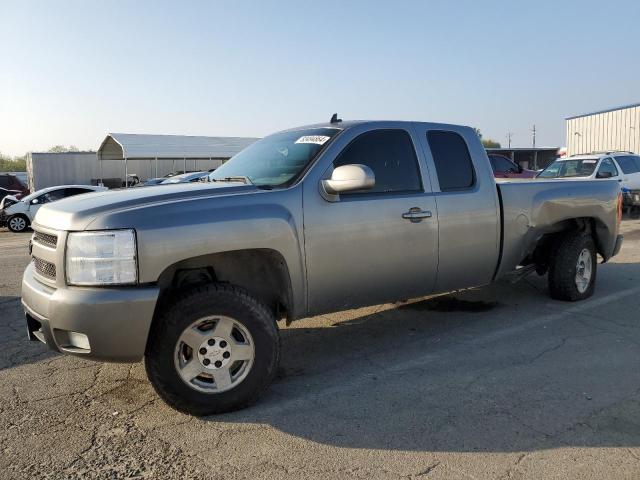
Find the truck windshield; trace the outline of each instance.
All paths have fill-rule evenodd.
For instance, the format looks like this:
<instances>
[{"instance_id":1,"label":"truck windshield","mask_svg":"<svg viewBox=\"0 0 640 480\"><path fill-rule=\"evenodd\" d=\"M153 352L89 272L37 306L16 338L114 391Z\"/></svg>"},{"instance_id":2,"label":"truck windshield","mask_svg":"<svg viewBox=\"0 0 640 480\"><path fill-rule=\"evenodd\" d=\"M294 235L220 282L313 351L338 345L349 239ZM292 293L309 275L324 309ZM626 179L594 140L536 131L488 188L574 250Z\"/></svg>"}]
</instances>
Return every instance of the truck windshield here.
<instances>
[{"instance_id":1,"label":"truck windshield","mask_svg":"<svg viewBox=\"0 0 640 480\"><path fill-rule=\"evenodd\" d=\"M574 160L557 160L544 169L538 176L540 178L557 178L580 177L588 177L593 174L598 163L598 159L576 159Z\"/></svg>"},{"instance_id":2,"label":"truck windshield","mask_svg":"<svg viewBox=\"0 0 640 480\"><path fill-rule=\"evenodd\" d=\"M285 186L293 182L340 130L335 128L314 128L273 134L257 141L233 157L209 175L210 181L223 181L229 178L247 178L253 185L269 187Z\"/></svg>"}]
</instances>

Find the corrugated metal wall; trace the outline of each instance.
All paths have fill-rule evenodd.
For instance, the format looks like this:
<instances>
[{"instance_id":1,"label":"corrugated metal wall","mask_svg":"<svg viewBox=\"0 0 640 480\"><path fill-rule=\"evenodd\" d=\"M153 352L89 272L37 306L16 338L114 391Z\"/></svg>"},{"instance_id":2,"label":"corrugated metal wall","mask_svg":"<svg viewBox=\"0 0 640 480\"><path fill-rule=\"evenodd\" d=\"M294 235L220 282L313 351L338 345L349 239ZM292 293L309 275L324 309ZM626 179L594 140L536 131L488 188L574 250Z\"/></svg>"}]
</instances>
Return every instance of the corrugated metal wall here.
<instances>
[{"instance_id":1,"label":"corrugated metal wall","mask_svg":"<svg viewBox=\"0 0 640 480\"><path fill-rule=\"evenodd\" d=\"M566 119L567 135L567 155L572 155L599 151L620 150L640 153L640 105Z\"/></svg>"},{"instance_id":2,"label":"corrugated metal wall","mask_svg":"<svg viewBox=\"0 0 640 480\"><path fill-rule=\"evenodd\" d=\"M93 179L100 178L100 166L95 152L73 152L71 153L32 153L27 156L27 170L29 187L32 192L47 187L68 184L90 184ZM141 180L156 176L154 160L128 160L127 165L128 174L137 174ZM102 178L121 178L124 182L124 161L106 160L102 162ZM174 171L183 170L184 166L184 159L158 160L158 177ZM186 159L187 170L208 170L212 168L216 168L222 164L222 160L200 160Z\"/></svg>"}]
</instances>

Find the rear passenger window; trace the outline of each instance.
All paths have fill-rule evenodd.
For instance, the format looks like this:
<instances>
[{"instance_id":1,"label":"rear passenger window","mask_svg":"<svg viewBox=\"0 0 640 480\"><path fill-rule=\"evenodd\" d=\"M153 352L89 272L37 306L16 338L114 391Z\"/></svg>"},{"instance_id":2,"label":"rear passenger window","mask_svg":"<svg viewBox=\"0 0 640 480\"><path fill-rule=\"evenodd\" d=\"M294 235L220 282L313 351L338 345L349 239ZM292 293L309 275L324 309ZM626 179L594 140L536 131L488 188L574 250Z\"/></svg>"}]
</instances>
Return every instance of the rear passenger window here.
<instances>
[{"instance_id":1,"label":"rear passenger window","mask_svg":"<svg viewBox=\"0 0 640 480\"><path fill-rule=\"evenodd\" d=\"M506 158L500 155L490 155L490 159L494 161L492 162L495 167L494 169L495 171L509 173L507 172L517 171L517 166Z\"/></svg>"},{"instance_id":2,"label":"rear passenger window","mask_svg":"<svg viewBox=\"0 0 640 480\"><path fill-rule=\"evenodd\" d=\"M368 166L375 173L375 187L362 193L381 193L421 191L422 187L416 154L409 134L403 130L393 130L377 130L364 133L352 141L340 154L334 162L334 167L352 164L362 164Z\"/></svg>"},{"instance_id":3,"label":"rear passenger window","mask_svg":"<svg viewBox=\"0 0 640 480\"><path fill-rule=\"evenodd\" d=\"M475 173L469 151L465 141L460 135L454 132L436 130L427 132L427 139L435 165L441 191L451 191L465 189L472 187L475 182Z\"/></svg>"},{"instance_id":4,"label":"rear passenger window","mask_svg":"<svg viewBox=\"0 0 640 480\"><path fill-rule=\"evenodd\" d=\"M76 195L90 192L92 190L80 188L69 188L65 190L65 197L75 196Z\"/></svg>"},{"instance_id":5,"label":"rear passenger window","mask_svg":"<svg viewBox=\"0 0 640 480\"><path fill-rule=\"evenodd\" d=\"M633 156L629 155L630 156L616 156L615 159L624 173L627 174L636 173L640 171L640 157Z\"/></svg>"}]
</instances>

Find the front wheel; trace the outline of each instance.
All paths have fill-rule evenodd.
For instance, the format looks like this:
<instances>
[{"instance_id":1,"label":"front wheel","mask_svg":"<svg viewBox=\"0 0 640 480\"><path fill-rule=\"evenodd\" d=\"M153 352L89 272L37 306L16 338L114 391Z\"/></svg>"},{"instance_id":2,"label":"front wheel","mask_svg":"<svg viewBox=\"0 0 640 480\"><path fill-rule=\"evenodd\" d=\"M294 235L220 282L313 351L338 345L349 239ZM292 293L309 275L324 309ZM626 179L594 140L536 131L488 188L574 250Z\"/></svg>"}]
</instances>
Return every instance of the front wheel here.
<instances>
[{"instance_id":1,"label":"front wheel","mask_svg":"<svg viewBox=\"0 0 640 480\"><path fill-rule=\"evenodd\" d=\"M196 415L208 415L236 410L252 404L268 386L275 375L279 359L279 336L274 316L269 309L243 289L225 284L211 284L180 295L167 310L155 319L150 336L145 357L145 365L148 377L160 397L177 410Z\"/></svg>"},{"instance_id":2,"label":"front wheel","mask_svg":"<svg viewBox=\"0 0 640 480\"><path fill-rule=\"evenodd\" d=\"M549 268L548 283L551 297L558 300L573 301L583 300L591 296L594 292L597 269L597 260L595 243L591 235L581 232L572 232L559 239L559 243L554 250Z\"/></svg>"},{"instance_id":3,"label":"front wheel","mask_svg":"<svg viewBox=\"0 0 640 480\"><path fill-rule=\"evenodd\" d=\"M22 215L14 215L9 217L7 221L7 225L10 231L17 233L23 232L28 228L29 224L28 220Z\"/></svg>"}]
</instances>

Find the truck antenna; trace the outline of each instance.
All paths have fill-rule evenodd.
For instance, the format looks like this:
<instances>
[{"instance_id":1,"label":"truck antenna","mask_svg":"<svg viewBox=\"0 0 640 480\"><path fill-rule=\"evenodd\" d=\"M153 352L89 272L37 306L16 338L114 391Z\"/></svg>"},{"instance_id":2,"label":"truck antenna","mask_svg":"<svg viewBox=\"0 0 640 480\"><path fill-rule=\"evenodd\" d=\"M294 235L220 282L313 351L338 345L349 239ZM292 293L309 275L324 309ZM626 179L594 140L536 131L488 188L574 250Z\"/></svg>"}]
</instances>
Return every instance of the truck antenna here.
<instances>
[{"instance_id":1,"label":"truck antenna","mask_svg":"<svg viewBox=\"0 0 640 480\"><path fill-rule=\"evenodd\" d=\"M331 118L330 123L337 123L342 122L342 119L339 119L337 113L334 113Z\"/></svg>"}]
</instances>

